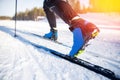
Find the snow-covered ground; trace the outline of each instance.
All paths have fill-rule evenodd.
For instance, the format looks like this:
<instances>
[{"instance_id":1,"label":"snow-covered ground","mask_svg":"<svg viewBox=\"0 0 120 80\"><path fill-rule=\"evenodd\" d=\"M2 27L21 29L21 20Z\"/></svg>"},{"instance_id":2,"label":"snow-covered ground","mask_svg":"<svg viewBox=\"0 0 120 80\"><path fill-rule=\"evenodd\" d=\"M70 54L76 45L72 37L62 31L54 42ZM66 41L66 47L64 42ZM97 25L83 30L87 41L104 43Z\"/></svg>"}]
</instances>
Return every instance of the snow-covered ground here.
<instances>
[{"instance_id":1,"label":"snow-covered ground","mask_svg":"<svg viewBox=\"0 0 120 80\"><path fill-rule=\"evenodd\" d=\"M47 47L55 50L65 54L69 54L69 52L73 43L72 42L72 33L68 30L69 26L64 23L63 21L59 20L57 20L57 24L59 32L58 34L59 36L58 41L63 43L64 44L69 46L67 47L63 46L47 40L42 39L35 35L43 35L48 32L49 32L49 25L47 21L46 20L36 21L17 21L17 33L18 37L14 37L14 21L2 21L1 19L0 24L0 80L109 80L109 79L99 74L97 74L83 67L74 64L53 55L49 52L34 46L31 44L35 44ZM88 13L90 14L82 14L81 17L96 24L100 29L100 33L97 38L91 41L89 46L87 47L85 52L78 57L92 63L106 68L111 70L115 73L117 77L120 77L120 21L120 15L112 16L104 14L94 14Z\"/></svg>"}]
</instances>

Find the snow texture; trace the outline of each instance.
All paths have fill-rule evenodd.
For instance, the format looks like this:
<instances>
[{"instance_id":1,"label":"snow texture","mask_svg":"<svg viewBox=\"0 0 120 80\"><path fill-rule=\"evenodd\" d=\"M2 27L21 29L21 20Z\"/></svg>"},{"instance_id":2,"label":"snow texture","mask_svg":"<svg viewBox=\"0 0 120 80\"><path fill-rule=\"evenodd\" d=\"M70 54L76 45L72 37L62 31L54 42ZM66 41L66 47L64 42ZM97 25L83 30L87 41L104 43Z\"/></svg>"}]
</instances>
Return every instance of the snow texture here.
<instances>
[{"instance_id":1,"label":"snow texture","mask_svg":"<svg viewBox=\"0 0 120 80\"><path fill-rule=\"evenodd\" d=\"M16 25L17 31L17 37L14 37L14 26L15 22L10 20L1 20L0 23L0 80L109 80L109 79L101 75L87 69L81 66L81 67L75 64L69 62L52 54L49 52L31 45L33 44L37 44L38 46L40 45L45 47L50 48L65 54L69 54L69 52L71 49L73 43L72 34L69 30L69 26L59 19L57 20L58 32L59 38L58 36L58 41L63 43L64 44L69 46L70 47L63 46L47 40L45 40L37 36L38 35L42 35L42 37L45 33L49 32L49 25L46 19L38 21L17 21L17 27ZM87 47L85 52L79 56L77 57L92 63L106 68L112 70L115 74L116 76L120 78L120 21L120 16L118 15L113 15L109 14L109 15L104 14L92 13L87 13L89 14L85 14L79 15L83 18L96 24L100 29L100 33L97 38L93 39L95 40L90 41L90 45Z\"/></svg>"}]
</instances>

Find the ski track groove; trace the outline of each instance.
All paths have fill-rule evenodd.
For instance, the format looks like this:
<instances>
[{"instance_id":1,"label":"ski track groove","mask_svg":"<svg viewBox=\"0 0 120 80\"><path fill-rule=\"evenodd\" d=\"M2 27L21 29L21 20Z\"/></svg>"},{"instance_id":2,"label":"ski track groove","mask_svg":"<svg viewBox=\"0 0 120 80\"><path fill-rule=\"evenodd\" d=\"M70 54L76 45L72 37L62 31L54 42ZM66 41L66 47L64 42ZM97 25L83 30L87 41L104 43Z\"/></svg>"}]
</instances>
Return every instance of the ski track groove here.
<instances>
[{"instance_id":1,"label":"ski track groove","mask_svg":"<svg viewBox=\"0 0 120 80\"><path fill-rule=\"evenodd\" d=\"M26 56L27 56L26 60L22 59L23 58L25 54L23 56L19 56L21 55L18 56L22 58L18 58L16 59L21 59L23 60L19 60L21 66L23 64L24 67L24 64L28 64L29 63L29 64L32 69L32 71L29 69L32 73L33 74L32 79L35 80L36 78L36 74L37 76L36 72L40 70L40 72L44 73L45 74L40 64L35 56L33 54L35 53L32 53L31 49L27 48L30 49L28 51L30 52L27 52ZM28 44L22 43L25 45L28 47ZM34 63L34 65L30 64L30 63ZM45 80L47 80L46 78ZM19 66L19 65L18 64L18 66Z\"/></svg>"},{"instance_id":2,"label":"ski track groove","mask_svg":"<svg viewBox=\"0 0 120 80\"><path fill-rule=\"evenodd\" d=\"M88 51L85 52L92 53L87 55L92 55L92 56L100 58L104 60L105 61L116 64L116 66L120 66L119 62L120 64L120 61L118 61L114 59L109 58L98 54L94 52Z\"/></svg>"}]
</instances>

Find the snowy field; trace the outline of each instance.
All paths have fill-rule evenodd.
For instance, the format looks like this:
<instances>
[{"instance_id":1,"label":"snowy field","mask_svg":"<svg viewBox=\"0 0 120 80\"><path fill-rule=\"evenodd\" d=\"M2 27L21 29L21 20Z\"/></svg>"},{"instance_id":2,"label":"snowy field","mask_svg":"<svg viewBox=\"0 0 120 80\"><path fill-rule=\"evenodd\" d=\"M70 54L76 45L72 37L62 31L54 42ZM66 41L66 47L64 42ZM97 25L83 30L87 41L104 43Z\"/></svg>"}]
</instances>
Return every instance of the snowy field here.
<instances>
[{"instance_id":1,"label":"snowy field","mask_svg":"<svg viewBox=\"0 0 120 80\"><path fill-rule=\"evenodd\" d=\"M59 38L58 36L58 41L64 43L62 44L68 45L68 47L60 45L50 41L46 40L43 39L35 35L39 35L43 36L45 33L49 32L49 25L47 21L46 20L36 21L17 21L17 33L18 37L14 37L14 21L4 20L6 21L2 20L0 22L0 80L109 80L109 79L101 75L87 69L81 66L76 65L58 57L53 55L49 52L34 46L31 44L35 44L47 47L48 48L53 49L57 51L65 54L69 54L69 52L73 43L72 42L72 33L68 30L69 26L59 19L60 20L57 20L58 31ZM120 78L120 17L119 15L113 16L114 15L98 14L94 14L88 13L90 14L82 14L81 17L96 24L100 29L100 33L97 38L96 38L89 43L92 44L87 47L85 52L79 56L78 57L94 64L96 64L105 68L112 70L115 74L116 76Z\"/></svg>"}]
</instances>

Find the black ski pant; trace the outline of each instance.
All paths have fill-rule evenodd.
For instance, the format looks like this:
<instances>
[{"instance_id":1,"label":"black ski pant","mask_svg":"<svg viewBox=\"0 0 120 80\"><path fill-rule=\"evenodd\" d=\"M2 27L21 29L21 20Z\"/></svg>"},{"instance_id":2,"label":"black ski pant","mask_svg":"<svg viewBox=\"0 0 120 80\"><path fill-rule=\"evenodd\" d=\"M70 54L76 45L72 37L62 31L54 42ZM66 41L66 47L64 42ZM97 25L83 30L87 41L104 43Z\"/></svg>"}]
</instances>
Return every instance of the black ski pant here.
<instances>
[{"instance_id":1,"label":"black ski pant","mask_svg":"<svg viewBox=\"0 0 120 80\"><path fill-rule=\"evenodd\" d=\"M65 21L65 24L66 22L69 26L71 23L71 19L76 16L77 16L77 14L72 8L66 0L45 0L44 2L44 6L43 7L46 14L46 16L48 20L49 24L51 28L51 29L56 28L56 21L55 14L57 14L61 19L62 17L63 21Z\"/></svg>"}]
</instances>

